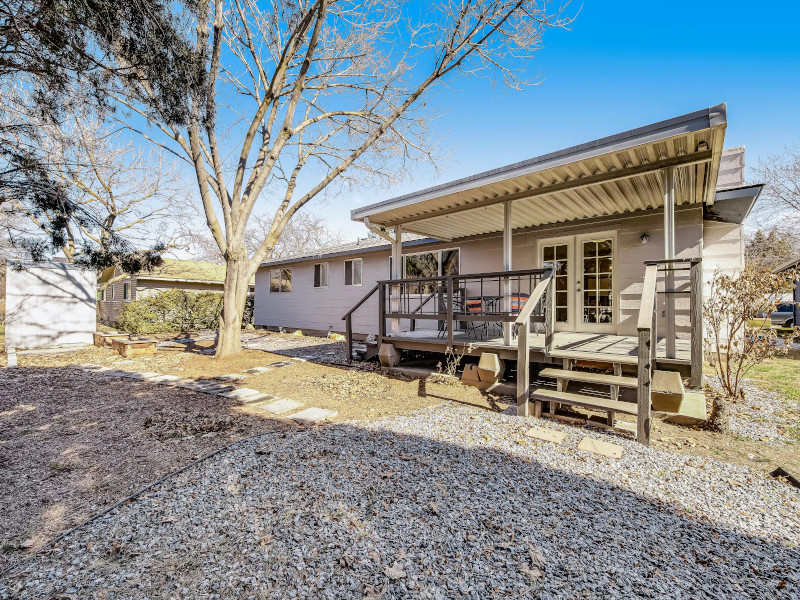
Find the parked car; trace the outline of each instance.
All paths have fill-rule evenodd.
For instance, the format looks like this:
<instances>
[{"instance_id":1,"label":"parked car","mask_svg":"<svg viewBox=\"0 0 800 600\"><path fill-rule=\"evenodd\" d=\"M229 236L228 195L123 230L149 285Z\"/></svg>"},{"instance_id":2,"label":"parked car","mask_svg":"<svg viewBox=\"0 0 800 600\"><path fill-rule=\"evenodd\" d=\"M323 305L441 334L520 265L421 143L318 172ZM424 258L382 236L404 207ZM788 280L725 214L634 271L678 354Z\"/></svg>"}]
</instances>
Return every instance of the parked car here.
<instances>
[{"instance_id":1,"label":"parked car","mask_svg":"<svg viewBox=\"0 0 800 600\"><path fill-rule=\"evenodd\" d=\"M776 328L789 328L794 326L794 305L792 295L789 294L781 298L780 303L775 310L767 314L766 311L760 311L756 317L760 319L769 318L771 323L771 327Z\"/></svg>"}]
</instances>

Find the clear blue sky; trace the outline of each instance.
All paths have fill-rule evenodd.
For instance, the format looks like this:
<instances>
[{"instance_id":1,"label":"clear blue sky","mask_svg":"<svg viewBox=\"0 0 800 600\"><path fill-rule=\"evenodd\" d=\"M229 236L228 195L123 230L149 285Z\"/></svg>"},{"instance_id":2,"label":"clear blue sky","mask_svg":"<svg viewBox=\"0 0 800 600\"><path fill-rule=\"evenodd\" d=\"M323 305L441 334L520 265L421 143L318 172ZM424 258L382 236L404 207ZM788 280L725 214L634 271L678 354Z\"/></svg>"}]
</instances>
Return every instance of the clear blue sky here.
<instances>
[{"instance_id":1,"label":"clear blue sky","mask_svg":"<svg viewBox=\"0 0 800 600\"><path fill-rule=\"evenodd\" d=\"M458 82L458 92L448 95L445 114L435 122L435 133L452 152L448 164L439 175L425 171L391 190L364 189L312 209L330 216L330 225L343 231L347 239L366 234L363 226L348 221L351 208L534 156L727 101L729 107L726 146L746 145L748 165L754 165L759 158L800 142L800 6L795 2L759 3L691 1L649 2L629 1L586 2L570 31L550 31L531 68L542 75L542 84L519 92L494 89L483 79Z\"/></svg>"}]
</instances>

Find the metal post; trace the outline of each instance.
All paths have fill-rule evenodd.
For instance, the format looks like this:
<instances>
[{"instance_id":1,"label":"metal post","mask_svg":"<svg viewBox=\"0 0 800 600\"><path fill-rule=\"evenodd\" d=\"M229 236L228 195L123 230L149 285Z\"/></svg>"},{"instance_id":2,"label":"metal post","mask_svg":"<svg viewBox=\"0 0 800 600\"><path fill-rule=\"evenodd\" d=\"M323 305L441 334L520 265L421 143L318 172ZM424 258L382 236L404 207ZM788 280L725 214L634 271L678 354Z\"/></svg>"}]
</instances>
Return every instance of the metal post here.
<instances>
[{"instance_id":1,"label":"metal post","mask_svg":"<svg viewBox=\"0 0 800 600\"><path fill-rule=\"evenodd\" d=\"M670 260L675 258L675 174L674 167L664 168L664 258ZM672 292L676 289L673 268L674 264L666 263L665 290L665 310L666 358L675 358L676 354L675 341L675 296Z\"/></svg>"},{"instance_id":2,"label":"metal post","mask_svg":"<svg viewBox=\"0 0 800 600\"><path fill-rule=\"evenodd\" d=\"M690 385L694 388L702 388L703 382L703 329L702 306L703 285L702 278L702 262L698 261L691 262L691 276L690 280L691 290L690 300L691 322L691 366Z\"/></svg>"},{"instance_id":3,"label":"metal post","mask_svg":"<svg viewBox=\"0 0 800 600\"><path fill-rule=\"evenodd\" d=\"M512 271L512 237L511 202L507 200L504 204L503 252L503 270L507 272ZM502 290L502 311L506 314L510 314L511 310L511 283L508 277L503 279ZM503 344L507 346L511 345L512 337L512 322L503 322Z\"/></svg>"},{"instance_id":4,"label":"metal post","mask_svg":"<svg viewBox=\"0 0 800 600\"><path fill-rule=\"evenodd\" d=\"M395 229L395 235L392 244L392 267L391 280L398 280L403 278L402 257L402 225L397 225ZM395 313L399 312L400 306L400 286L394 285L392 291L391 311ZM400 334L400 320L396 318L392 318L391 323L391 335L397 338Z\"/></svg>"}]
</instances>

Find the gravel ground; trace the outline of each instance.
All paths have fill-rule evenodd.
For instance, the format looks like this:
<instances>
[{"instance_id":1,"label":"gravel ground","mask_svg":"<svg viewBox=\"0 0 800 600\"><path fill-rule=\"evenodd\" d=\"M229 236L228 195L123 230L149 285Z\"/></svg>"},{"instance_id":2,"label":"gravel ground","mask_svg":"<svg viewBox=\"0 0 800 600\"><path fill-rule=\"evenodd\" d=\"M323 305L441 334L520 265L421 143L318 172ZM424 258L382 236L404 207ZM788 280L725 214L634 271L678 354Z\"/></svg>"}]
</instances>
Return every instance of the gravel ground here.
<instances>
[{"instance_id":1,"label":"gravel ground","mask_svg":"<svg viewBox=\"0 0 800 600\"><path fill-rule=\"evenodd\" d=\"M763 442L785 444L793 441L785 436L786 427L791 424L787 419L785 401L778 393L763 389L753 381L744 380L743 387L745 395L744 399L731 404L731 432L750 439ZM714 377L707 377L708 384L716 387L720 386Z\"/></svg>"},{"instance_id":2,"label":"gravel ground","mask_svg":"<svg viewBox=\"0 0 800 600\"><path fill-rule=\"evenodd\" d=\"M527 420L450 405L362 425L345 424L260 436L193 468L63 540L46 555L35 557L0 580L0 597L49 598L57 594L110 598L190 597L195 598L453 598L528 597L561 598L796 598L800 593L800 491L742 467L646 449L619 437L531 419ZM618 443L626 450L619 461L576 450L584 434ZM522 435L531 423L565 431L568 439L558 446Z\"/></svg>"}]
</instances>

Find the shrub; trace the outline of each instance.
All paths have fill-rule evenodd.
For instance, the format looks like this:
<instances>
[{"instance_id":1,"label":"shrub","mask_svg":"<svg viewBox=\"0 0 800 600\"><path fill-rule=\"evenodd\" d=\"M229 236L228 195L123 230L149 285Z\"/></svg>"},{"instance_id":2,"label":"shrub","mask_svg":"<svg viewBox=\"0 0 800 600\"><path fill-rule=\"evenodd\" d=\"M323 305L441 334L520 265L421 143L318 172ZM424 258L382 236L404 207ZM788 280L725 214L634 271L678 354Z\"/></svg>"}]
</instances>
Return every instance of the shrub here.
<instances>
[{"instance_id":1,"label":"shrub","mask_svg":"<svg viewBox=\"0 0 800 600\"><path fill-rule=\"evenodd\" d=\"M715 393L709 422L718 430L727 433L729 429L729 402L743 397L742 383L749 371L756 365L788 351L789 343L796 339L800 330L796 328L780 336L770 325L769 318L755 319L757 314L769 315L780 303L781 296L794 288L794 282L797 274L793 271L775 274L769 271L748 267L734 276L716 273L710 285L708 297L703 305L706 357L714 369L723 391L721 395Z\"/></svg>"},{"instance_id":2,"label":"shrub","mask_svg":"<svg viewBox=\"0 0 800 600\"><path fill-rule=\"evenodd\" d=\"M177 289L166 291L131 302L124 306L115 325L122 330L137 334L167 333L195 329L213 329L218 327L223 298L222 293L212 292L191 292ZM252 297L248 297L248 302L245 309L243 323L252 321Z\"/></svg>"}]
</instances>

